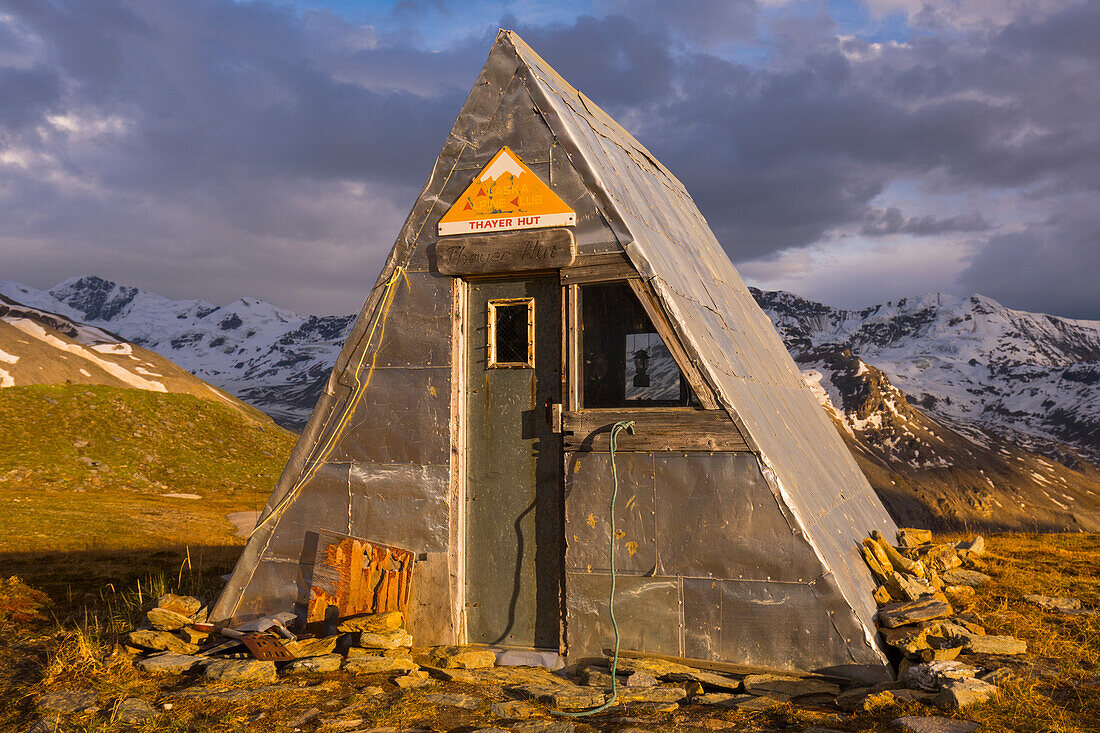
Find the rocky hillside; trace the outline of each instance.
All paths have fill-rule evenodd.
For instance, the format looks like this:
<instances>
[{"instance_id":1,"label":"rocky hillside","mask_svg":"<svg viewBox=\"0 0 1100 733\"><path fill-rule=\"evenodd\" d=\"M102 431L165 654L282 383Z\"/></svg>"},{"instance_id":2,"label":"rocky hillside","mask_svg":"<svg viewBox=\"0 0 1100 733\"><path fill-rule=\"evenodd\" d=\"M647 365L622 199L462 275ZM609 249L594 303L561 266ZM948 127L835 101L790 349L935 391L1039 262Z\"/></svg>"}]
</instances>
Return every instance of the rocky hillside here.
<instances>
[{"instance_id":1,"label":"rocky hillside","mask_svg":"<svg viewBox=\"0 0 1100 733\"><path fill-rule=\"evenodd\" d=\"M161 354L203 380L214 384L267 413L283 426L302 427L321 392L354 316L303 316L256 299L245 298L220 307L202 300L175 301L140 289L118 285L94 276L69 279L45 292L7 281L0 281L0 294L25 304L117 333L134 343Z\"/></svg>"}]
</instances>

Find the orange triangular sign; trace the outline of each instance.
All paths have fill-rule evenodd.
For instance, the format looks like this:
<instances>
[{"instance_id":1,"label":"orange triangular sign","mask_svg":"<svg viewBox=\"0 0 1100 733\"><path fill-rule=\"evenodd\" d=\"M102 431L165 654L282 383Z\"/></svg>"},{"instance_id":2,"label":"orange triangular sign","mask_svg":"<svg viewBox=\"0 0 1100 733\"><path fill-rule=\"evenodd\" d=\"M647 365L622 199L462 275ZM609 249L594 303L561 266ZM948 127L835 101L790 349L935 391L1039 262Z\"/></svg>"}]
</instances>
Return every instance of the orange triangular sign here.
<instances>
[{"instance_id":1,"label":"orange triangular sign","mask_svg":"<svg viewBox=\"0 0 1100 733\"><path fill-rule=\"evenodd\" d=\"M506 146L502 148L478 174L440 221L438 231L441 236L449 235L576 225L576 214Z\"/></svg>"}]
</instances>

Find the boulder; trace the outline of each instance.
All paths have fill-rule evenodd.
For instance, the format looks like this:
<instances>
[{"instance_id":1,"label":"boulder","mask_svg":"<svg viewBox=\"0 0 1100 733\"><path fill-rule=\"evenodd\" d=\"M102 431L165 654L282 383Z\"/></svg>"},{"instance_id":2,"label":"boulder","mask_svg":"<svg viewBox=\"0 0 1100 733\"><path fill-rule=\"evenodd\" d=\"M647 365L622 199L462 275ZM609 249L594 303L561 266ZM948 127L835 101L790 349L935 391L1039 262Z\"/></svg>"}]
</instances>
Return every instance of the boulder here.
<instances>
[{"instance_id":1,"label":"boulder","mask_svg":"<svg viewBox=\"0 0 1100 733\"><path fill-rule=\"evenodd\" d=\"M336 672L343 663L343 657L339 654L332 653L323 655L300 658L289 663L284 669L284 673L293 675L300 674Z\"/></svg>"},{"instance_id":2,"label":"boulder","mask_svg":"<svg viewBox=\"0 0 1100 733\"><path fill-rule=\"evenodd\" d=\"M349 672L357 674L368 674L409 671L418 669L418 665L410 659L399 657L388 657L373 655L375 656L365 656L349 657L344 661L343 669Z\"/></svg>"},{"instance_id":3,"label":"boulder","mask_svg":"<svg viewBox=\"0 0 1100 733\"><path fill-rule=\"evenodd\" d=\"M950 605L944 602L932 599L889 604L879 610L878 617L881 625L891 629L908 624L924 621L949 617L954 612Z\"/></svg>"},{"instance_id":4,"label":"boulder","mask_svg":"<svg viewBox=\"0 0 1100 733\"><path fill-rule=\"evenodd\" d=\"M480 647L445 646L434 648L430 655L432 665L444 668L475 669L493 667L496 663L496 656L491 650Z\"/></svg>"},{"instance_id":5,"label":"boulder","mask_svg":"<svg viewBox=\"0 0 1100 733\"><path fill-rule=\"evenodd\" d=\"M404 628L385 632L361 632L359 636L359 645L364 648L390 650L402 647L411 647L413 643L412 636Z\"/></svg>"},{"instance_id":6,"label":"boulder","mask_svg":"<svg viewBox=\"0 0 1100 733\"><path fill-rule=\"evenodd\" d=\"M171 611L189 618L193 616L199 612L203 605L201 600L192 596L182 596L171 593L167 593L159 597L156 607L164 610Z\"/></svg>"},{"instance_id":7,"label":"boulder","mask_svg":"<svg viewBox=\"0 0 1100 733\"><path fill-rule=\"evenodd\" d=\"M403 614L399 611L386 612L354 616L343 620L338 627L340 632L349 633L363 632L382 633L394 631L400 628L404 622Z\"/></svg>"},{"instance_id":8,"label":"boulder","mask_svg":"<svg viewBox=\"0 0 1100 733\"><path fill-rule=\"evenodd\" d=\"M158 607L150 610L146 616L151 626L155 629L165 631L175 631L187 626L191 623L190 617L179 613L173 610Z\"/></svg>"},{"instance_id":9,"label":"boulder","mask_svg":"<svg viewBox=\"0 0 1100 733\"><path fill-rule=\"evenodd\" d=\"M891 723L893 727L906 733L972 733L979 728L979 724L970 721L934 716L928 717L911 716L894 719Z\"/></svg>"},{"instance_id":10,"label":"boulder","mask_svg":"<svg viewBox=\"0 0 1100 733\"><path fill-rule=\"evenodd\" d=\"M973 678L958 680L952 680L945 683L935 701L939 707L949 710L958 710L986 700L993 696L997 691L997 687L984 681Z\"/></svg>"},{"instance_id":11,"label":"boulder","mask_svg":"<svg viewBox=\"0 0 1100 733\"><path fill-rule=\"evenodd\" d=\"M113 712L112 719L115 721L127 724L135 724L157 715L158 711L155 707L146 701L135 697L126 698L118 703Z\"/></svg>"},{"instance_id":12,"label":"boulder","mask_svg":"<svg viewBox=\"0 0 1100 733\"><path fill-rule=\"evenodd\" d=\"M169 652L140 659L135 662L135 667L144 672L156 674L183 674L204 666L212 661L206 657L180 654Z\"/></svg>"},{"instance_id":13,"label":"boulder","mask_svg":"<svg viewBox=\"0 0 1100 733\"><path fill-rule=\"evenodd\" d=\"M906 671L904 682L909 689L916 689L937 692L946 682L974 678L979 670L975 667L954 660L945 660L911 665Z\"/></svg>"},{"instance_id":14,"label":"boulder","mask_svg":"<svg viewBox=\"0 0 1100 733\"><path fill-rule=\"evenodd\" d=\"M44 694L38 698L37 704L40 709L49 712L68 714L83 711L98 706L98 695L95 691L88 689L66 689Z\"/></svg>"},{"instance_id":15,"label":"boulder","mask_svg":"<svg viewBox=\"0 0 1100 733\"><path fill-rule=\"evenodd\" d=\"M974 587L984 585L990 582L992 578L985 574L977 571L961 569L952 569L940 575L945 584L950 585L962 585Z\"/></svg>"},{"instance_id":16,"label":"boulder","mask_svg":"<svg viewBox=\"0 0 1100 733\"><path fill-rule=\"evenodd\" d=\"M168 631L144 629L130 632L128 636L129 643L135 646L156 651L169 651L179 654L190 655L200 650L197 645L188 643Z\"/></svg>"},{"instance_id":17,"label":"boulder","mask_svg":"<svg viewBox=\"0 0 1100 733\"><path fill-rule=\"evenodd\" d=\"M743 681L744 691L749 694L758 695L793 697L818 694L838 695L840 691L839 685L827 681L808 678L802 678L768 674L747 675Z\"/></svg>"},{"instance_id":18,"label":"boulder","mask_svg":"<svg viewBox=\"0 0 1100 733\"><path fill-rule=\"evenodd\" d=\"M916 547L923 544L931 543L932 539L932 531L927 529L907 528L902 528L897 531L896 538L899 546L904 547Z\"/></svg>"},{"instance_id":19,"label":"boulder","mask_svg":"<svg viewBox=\"0 0 1100 733\"><path fill-rule=\"evenodd\" d=\"M204 675L207 679L229 683L255 682L272 683L276 681L276 670L274 662L251 659L226 659L222 660L212 660L205 666Z\"/></svg>"}]
</instances>

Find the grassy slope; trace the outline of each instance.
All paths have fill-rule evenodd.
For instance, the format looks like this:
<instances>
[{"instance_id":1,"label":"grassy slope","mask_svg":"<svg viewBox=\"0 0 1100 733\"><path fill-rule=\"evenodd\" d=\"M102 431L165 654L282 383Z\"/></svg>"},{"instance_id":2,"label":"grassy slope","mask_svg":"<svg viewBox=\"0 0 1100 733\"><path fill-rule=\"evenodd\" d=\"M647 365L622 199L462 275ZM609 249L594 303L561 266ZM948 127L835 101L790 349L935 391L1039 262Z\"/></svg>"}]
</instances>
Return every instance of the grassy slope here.
<instances>
[{"instance_id":1,"label":"grassy slope","mask_svg":"<svg viewBox=\"0 0 1100 733\"><path fill-rule=\"evenodd\" d=\"M223 546L243 543L225 517L228 512L260 509L268 498L294 442L294 436L264 418L253 419L228 406L184 394L168 394L93 385L40 385L0 389L0 506L0 554L14 553L155 548L189 545ZM198 494L202 500L163 497L168 493Z\"/></svg>"}]
</instances>

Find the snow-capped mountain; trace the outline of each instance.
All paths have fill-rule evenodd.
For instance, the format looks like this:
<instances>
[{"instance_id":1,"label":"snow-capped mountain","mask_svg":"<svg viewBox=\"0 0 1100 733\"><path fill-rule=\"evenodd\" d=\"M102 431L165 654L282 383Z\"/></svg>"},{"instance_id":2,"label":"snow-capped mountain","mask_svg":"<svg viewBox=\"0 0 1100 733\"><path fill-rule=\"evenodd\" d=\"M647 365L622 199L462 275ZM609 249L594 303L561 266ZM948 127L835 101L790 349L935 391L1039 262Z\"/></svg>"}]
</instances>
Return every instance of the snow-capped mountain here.
<instances>
[{"instance_id":1,"label":"snow-capped mountain","mask_svg":"<svg viewBox=\"0 0 1100 733\"><path fill-rule=\"evenodd\" d=\"M1060 454L1066 446L1094 462L1100 462L1100 321L1077 320L1013 310L979 294L964 299L935 294L889 302L859 310L840 310L784 292L752 291L777 328L792 354L801 361L818 349L845 349L885 373L893 384L932 417L979 441L994 434L1040 453ZM1060 459L1071 462L1071 455Z\"/></svg>"},{"instance_id":2,"label":"snow-capped mountain","mask_svg":"<svg viewBox=\"0 0 1100 733\"><path fill-rule=\"evenodd\" d=\"M244 298L221 307L202 300L175 301L137 288L118 285L95 276L68 279L45 292L7 281L0 281L0 293L21 303L111 331L164 356L204 380L263 410L284 426L301 428L318 398L354 316L303 316L256 299Z\"/></svg>"}]
</instances>

